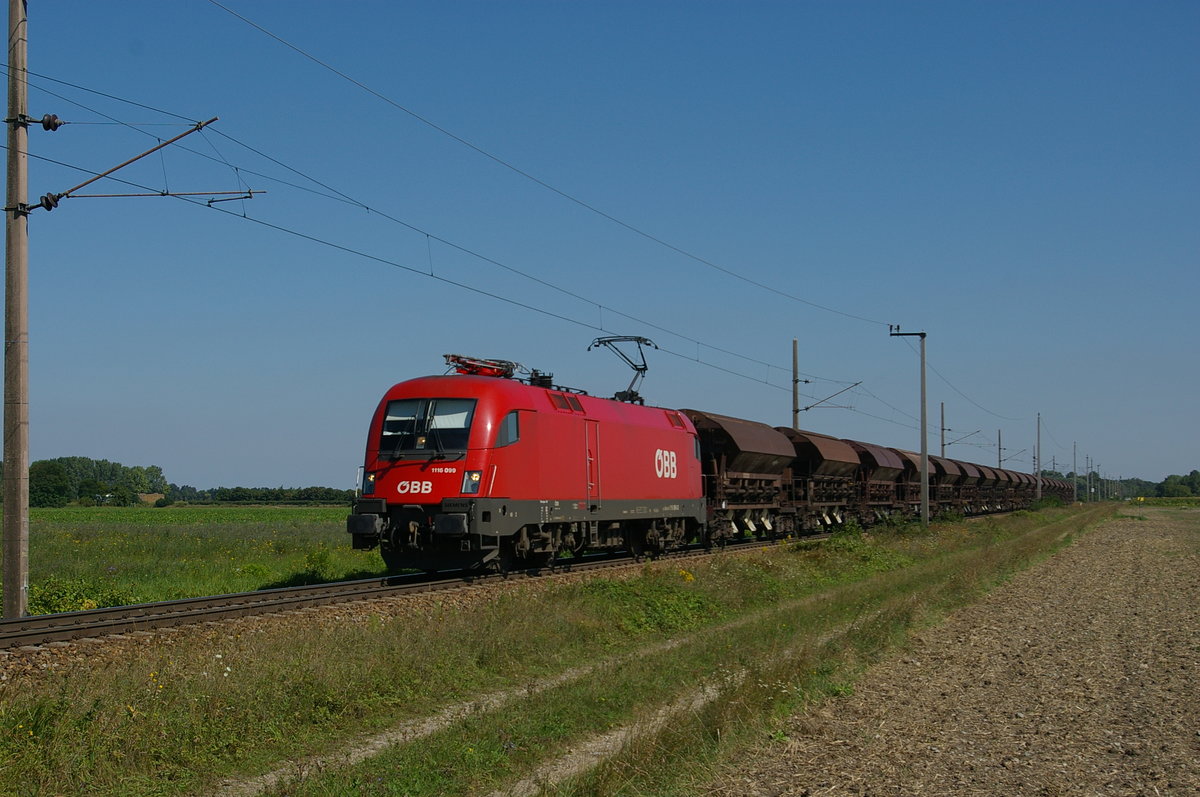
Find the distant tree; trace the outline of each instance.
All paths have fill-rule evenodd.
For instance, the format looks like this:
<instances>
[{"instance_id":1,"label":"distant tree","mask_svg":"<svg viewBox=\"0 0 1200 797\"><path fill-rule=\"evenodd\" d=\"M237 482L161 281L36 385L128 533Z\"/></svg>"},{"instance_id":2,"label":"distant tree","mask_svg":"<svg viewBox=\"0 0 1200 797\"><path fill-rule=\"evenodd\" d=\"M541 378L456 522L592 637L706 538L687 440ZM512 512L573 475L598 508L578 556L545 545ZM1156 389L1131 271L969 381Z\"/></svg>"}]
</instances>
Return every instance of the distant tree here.
<instances>
[{"instance_id":1,"label":"distant tree","mask_svg":"<svg viewBox=\"0 0 1200 797\"><path fill-rule=\"evenodd\" d=\"M104 494L110 492L113 487L123 485L134 493L165 492L167 483L159 466L138 466L128 467L120 463L75 456L46 460L58 463L66 470L69 486L69 499L94 500L96 482L105 486Z\"/></svg>"},{"instance_id":2,"label":"distant tree","mask_svg":"<svg viewBox=\"0 0 1200 797\"><path fill-rule=\"evenodd\" d=\"M127 487L132 493L146 493L150 492L150 483L147 472L145 467L139 466L125 468L117 484Z\"/></svg>"},{"instance_id":3,"label":"distant tree","mask_svg":"<svg viewBox=\"0 0 1200 797\"><path fill-rule=\"evenodd\" d=\"M1174 474L1169 476L1158 486L1158 495L1162 497L1188 497L1195 494L1191 486L1188 482L1188 477Z\"/></svg>"},{"instance_id":4,"label":"distant tree","mask_svg":"<svg viewBox=\"0 0 1200 797\"><path fill-rule=\"evenodd\" d=\"M107 498L106 503L115 506L135 506L139 504L140 500L137 493L127 485L123 484L113 486Z\"/></svg>"},{"instance_id":5,"label":"distant tree","mask_svg":"<svg viewBox=\"0 0 1200 797\"><path fill-rule=\"evenodd\" d=\"M207 494L190 485L177 485L172 483L168 485L168 494L175 500L193 502L208 500Z\"/></svg>"},{"instance_id":6,"label":"distant tree","mask_svg":"<svg viewBox=\"0 0 1200 797\"><path fill-rule=\"evenodd\" d=\"M347 503L353 500L355 491L315 486L302 488L274 487L218 487L207 490L200 490L189 485L181 485L169 484L168 489L168 497L174 501L203 502L226 502L267 504L278 503L312 503L335 504Z\"/></svg>"},{"instance_id":7,"label":"distant tree","mask_svg":"<svg viewBox=\"0 0 1200 797\"><path fill-rule=\"evenodd\" d=\"M162 493L167 494L169 491L169 485L160 467L152 465L145 468L148 481L148 492L153 493Z\"/></svg>"},{"instance_id":8,"label":"distant tree","mask_svg":"<svg viewBox=\"0 0 1200 797\"><path fill-rule=\"evenodd\" d=\"M111 490L110 486L102 482L91 478L87 478L80 482L77 492L77 497L80 502L93 504L98 503L104 503L105 497Z\"/></svg>"},{"instance_id":9,"label":"distant tree","mask_svg":"<svg viewBox=\"0 0 1200 797\"><path fill-rule=\"evenodd\" d=\"M92 460L82 457L62 457L51 460L63 466L67 474L70 485L71 498L73 499L79 495L79 485L86 480L94 480Z\"/></svg>"},{"instance_id":10,"label":"distant tree","mask_svg":"<svg viewBox=\"0 0 1200 797\"><path fill-rule=\"evenodd\" d=\"M1134 478L1124 480L1125 489L1123 494L1127 496L1153 496L1157 494L1157 484L1142 479Z\"/></svg>"},{"instance_id":11,"label":"distant tree","mask_svg":"<svg viewBox=\"0 0 1200 797\"><path fill-rule=\"evenodd\" d=\"M31 507L64 507L72 498L70 479L67 470L61 463L52 460L32 462L29 471L29 502Z\"/></svg>"},{"instance_id":12,"label":"distant tree","mask_svg":"<svg viewBox=\"0 0 1200 797\"><path fill-rule=\"evenodd\" d=\"M220 486L208 491L212 500L222 502L245 502L255 500L255 496L252 488L240 487L220 487Z\"/></svg>"}]
</instances>

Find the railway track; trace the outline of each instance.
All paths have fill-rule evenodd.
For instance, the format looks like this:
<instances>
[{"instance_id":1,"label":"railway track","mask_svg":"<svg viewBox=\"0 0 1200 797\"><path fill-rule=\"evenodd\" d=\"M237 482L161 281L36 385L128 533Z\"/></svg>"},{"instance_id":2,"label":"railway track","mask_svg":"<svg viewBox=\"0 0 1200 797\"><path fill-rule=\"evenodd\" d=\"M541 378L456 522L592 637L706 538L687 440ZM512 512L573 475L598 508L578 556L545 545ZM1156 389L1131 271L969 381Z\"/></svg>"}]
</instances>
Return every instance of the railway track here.
<instances>
[{"instance_id":1,"label":"railway track","mask_svg":"<svg viewBox=\"0 0 1200 797\"><path fill-rule=\"evenodd\" d=\"M256 615L267 615L326 605L462 588L509 579L541 577L561 573L579 573L629 565L636 562L633 558L604 555L574 560L559 560L554 567L512 572L507 575L448 573L437 576L423 574L393 576L133 605L74 612L0 620L0 649L27 647L154 630ZM709 551L698 548L661 555L658 560L693 558L710 555ZM741 551L754 550L776 546L779 541L755 541L728 546ZM824 539L830 535L812 535L804 540Z\"/></svg>"},{"instance_id":2,"label":"railway track","mask_svg":"<svg viewBox=\"0 0 1200 797\"><path fill-rule=\"evenodd\" d=\"M57 614L31 616L0 621L0 649L165 628L245 616L267 614L343 602L381 597L404 592L438 588L436 581L402 583L405 577L381 578L194 598Z\"/></svg>"}]
</instances>

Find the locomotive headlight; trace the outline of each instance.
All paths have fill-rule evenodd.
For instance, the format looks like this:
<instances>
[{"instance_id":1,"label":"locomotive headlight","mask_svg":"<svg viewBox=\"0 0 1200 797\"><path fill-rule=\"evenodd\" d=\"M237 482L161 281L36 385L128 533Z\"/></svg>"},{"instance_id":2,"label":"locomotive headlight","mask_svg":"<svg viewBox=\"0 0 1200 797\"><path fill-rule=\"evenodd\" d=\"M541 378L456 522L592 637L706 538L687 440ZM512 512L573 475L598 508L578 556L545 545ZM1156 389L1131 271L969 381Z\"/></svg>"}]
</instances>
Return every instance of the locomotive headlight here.
<instances>
[{"instance_id":1,"label":"locomotive headlight","mask_svg":"<svg viewBox=\"0 0 1200 797\"><path fill-rule=\"evenodd\" d=\"M461 492L464 494L477 494L480 490L482 471L465 471Z\"/></svg>"},{"instance_id":2,"label":"locomotive headlight","mask_svg":"<svg viewBox=\"0 0 1200 797\"><path fill-rule=\"evenodd\" d=\"M365 472L363 480L363 489L362 491L364 495L373 495L375 491L376 477L376 473L372 472Z\"/></svg>"}]
</instances>

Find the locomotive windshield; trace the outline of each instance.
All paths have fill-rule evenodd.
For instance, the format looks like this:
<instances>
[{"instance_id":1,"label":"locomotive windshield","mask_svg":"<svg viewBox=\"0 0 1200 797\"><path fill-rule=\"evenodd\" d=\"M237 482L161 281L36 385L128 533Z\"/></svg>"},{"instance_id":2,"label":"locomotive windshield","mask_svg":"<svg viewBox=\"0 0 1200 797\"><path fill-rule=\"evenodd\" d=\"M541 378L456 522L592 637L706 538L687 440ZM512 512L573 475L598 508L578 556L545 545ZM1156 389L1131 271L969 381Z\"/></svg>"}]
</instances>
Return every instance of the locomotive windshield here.
<instances>
[{"instance_id":1,"label":"locomotive windshield","mask_svg":"<svg viewBox=\"0 0 1200 797\"><path fill-rule=\"evenodd\" d=\"M399 459L416 456L423 457L449 452L458 453L466 451L476 400L459 398L395 399L388 403L382 429L379 457L386 459Z\"/></svg>"}]
</instances>

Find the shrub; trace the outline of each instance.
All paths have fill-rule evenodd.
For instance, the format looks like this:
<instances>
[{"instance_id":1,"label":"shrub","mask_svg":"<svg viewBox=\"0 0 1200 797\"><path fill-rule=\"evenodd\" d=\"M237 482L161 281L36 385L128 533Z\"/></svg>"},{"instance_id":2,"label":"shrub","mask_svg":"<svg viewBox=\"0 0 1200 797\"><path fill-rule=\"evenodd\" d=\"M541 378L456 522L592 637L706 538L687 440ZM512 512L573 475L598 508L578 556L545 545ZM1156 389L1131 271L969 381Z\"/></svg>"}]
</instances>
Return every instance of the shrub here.
<instances>
[{"instance_id":1,"label":"shrub","mask_svg":"<svg viewBox=\"0 0 1200 797\"><path fill-rule=\"evenodd\" d=\"M305 556L305 574L310 577L312 583L318 583L335 580L332 564L332 557L330 551L322 546L309 552Z\"/></svg>"},{"instance_id":2,"label":"shrub","mask_svg":"<svg viewBox=\"0 0 1200 797\"><path fill-rule=\"evenodd\" d=\"M28 608L30 614L45 614L78 611L115 606L122 606L140 602L136 596L113 583L95 579L81 578L66 579L52 576L30 585Z\"/></svg>"}]
</instances>

